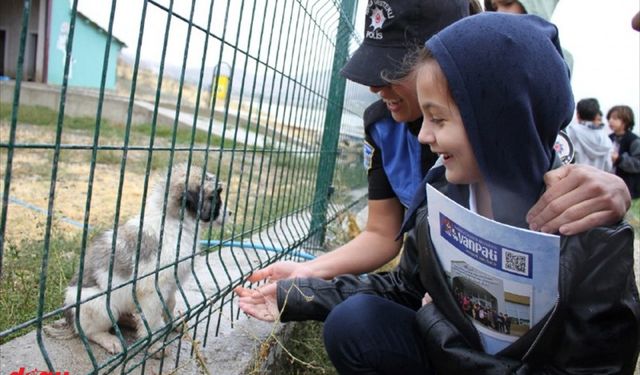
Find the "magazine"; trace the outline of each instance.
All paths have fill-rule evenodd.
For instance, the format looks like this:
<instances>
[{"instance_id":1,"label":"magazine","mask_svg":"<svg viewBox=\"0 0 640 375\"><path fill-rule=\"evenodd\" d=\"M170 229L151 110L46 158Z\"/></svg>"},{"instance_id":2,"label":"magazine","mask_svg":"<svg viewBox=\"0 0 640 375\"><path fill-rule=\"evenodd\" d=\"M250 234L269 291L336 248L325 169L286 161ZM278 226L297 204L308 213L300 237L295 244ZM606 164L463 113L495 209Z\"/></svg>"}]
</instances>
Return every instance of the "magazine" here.
<instances>
[{"instance_id":1,"label":"magazine","mask_svg":"<svg viewBox=\"0 0 640 375\"><path fill-rule=\"evenodd\" d=\"M460 306L479 332L485 351L490 354L495 354L519 338L546 315L556 304L558 297L558 286L560 240L559 236L535 232L499 223L483 217L459 205L431 186L427 184L430 232L435 251Z\"/></svg>"}]
</instances>

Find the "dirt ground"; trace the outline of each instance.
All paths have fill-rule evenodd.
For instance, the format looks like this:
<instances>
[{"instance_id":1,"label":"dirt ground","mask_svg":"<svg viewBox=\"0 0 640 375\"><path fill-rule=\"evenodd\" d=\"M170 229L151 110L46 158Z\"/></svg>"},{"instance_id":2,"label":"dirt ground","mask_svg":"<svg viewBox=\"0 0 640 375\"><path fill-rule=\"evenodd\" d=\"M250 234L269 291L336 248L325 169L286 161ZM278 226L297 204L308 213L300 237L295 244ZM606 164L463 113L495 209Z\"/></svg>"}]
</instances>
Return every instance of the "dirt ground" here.
<instances>
[{"instance_id":1,"label":"dirt ground","mask_svg":"<svg viewBox=\"0 0 640 375\"><path fill-rule=\"evenodd\" d=\"M48 206L51 184L53 151L45 149L14 149L11 172L10 197L23 203L11 201L9 205L5 237L6 241L15 243L25 239L37 240L43 238L46 228ZM68 154L63 156L57 166L57 175L53 204L54 218L53 225L61 233L74 234L82 229L59 219L67 218L80 223L84 222L89 186L90 164L87 157L88 151L84 151L82 156ZM115 215L120 177L119 164L96 164L91 192L89 226L105 227L111 225ZM137 213L141 206L145 175L128 169L125 174L120 206L120 215L121 221ZM17 132L17 138L22 143L30 142L39 143L52 136L51 132L36 126L20 125ZM71 144L91 144L91 139L87 136L67 135L62 143ZM0 180L4 181L7 153L5 149L0 154ZM8 133L8 127L4 123L0 128L3 140ZM44 210L44 214L27 206L31 206Z\"/></svg>"}]
</instances>

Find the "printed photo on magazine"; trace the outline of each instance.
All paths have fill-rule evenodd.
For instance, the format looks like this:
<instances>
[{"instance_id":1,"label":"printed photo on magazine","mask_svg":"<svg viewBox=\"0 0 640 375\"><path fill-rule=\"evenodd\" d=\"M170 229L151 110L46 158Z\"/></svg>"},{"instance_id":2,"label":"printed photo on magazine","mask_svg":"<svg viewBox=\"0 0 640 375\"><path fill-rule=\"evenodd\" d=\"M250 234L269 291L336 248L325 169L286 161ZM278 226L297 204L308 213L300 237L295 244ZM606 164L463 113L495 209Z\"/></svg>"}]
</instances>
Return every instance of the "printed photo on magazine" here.
<instances>
[{"instance_id":1,"label":"printed photo on magazine","mask_svg":"<svg viewBox=\"0 0 640 375\"><path fill-rule=\"evenodd\" d=\"M431 186L427 185L430 233L437 256L460 306L479 331L486 353L495 354L523 335L555 306L558 296L560 237L509 226L483 217L456 203Z\"/></svg>"}]
</instances>

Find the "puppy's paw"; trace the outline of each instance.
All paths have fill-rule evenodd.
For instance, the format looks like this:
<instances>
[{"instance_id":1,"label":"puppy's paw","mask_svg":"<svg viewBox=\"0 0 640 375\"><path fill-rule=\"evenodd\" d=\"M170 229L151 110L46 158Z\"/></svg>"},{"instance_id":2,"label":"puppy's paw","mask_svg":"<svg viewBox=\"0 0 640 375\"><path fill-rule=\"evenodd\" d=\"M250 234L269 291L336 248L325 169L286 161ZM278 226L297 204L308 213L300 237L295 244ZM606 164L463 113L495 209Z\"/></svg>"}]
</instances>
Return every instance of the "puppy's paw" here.
<instances>
[{"instance_id":1,"label":"puppy's paw","mask_svg":"<svg viewBox=\"0 0 640 375\"><path fill-rule=\"evenodd\" d=\"M162 359L165 355L165 351L168 349L162 350L163 349L162 342L157 342L150 347L149 346L148 353L151 353L151 357L155 359Z\"/></svg>"},{"instance_id":2,"label":"puppy's paw","mask_svg":"<svg viewBox=\"0 0 640 375\"><path fill-rule=\"evenodd\" d=\"M105 347L106 350L111 354L117 354L123 351L123 347L117 338L114 336L113 340L110 344L109 347Z\"/></svg>"},{"instance_id":3,"label":"puppy's paw","mask_svg":"<svg viewBox=\"0 0 640 375\"><path fill-rule=\"evenodd\" d=\"M172 330L178 334L182 334L188 331L188 326L186 322L186 318L188 318L179 310L177 310L175 315L176 319L176 321L172 322Z\"/></svg>"},{"instance_id":4,"label":"puppy's paw","mask_svg":"<svg viewBox=\"0 0 640 375\"><path fill-rule=\"evenodd\" d=\"M89 338L103 348L110 354L116 354L122 352L123 348L121 343L116 336L108 333L102 333Z\"/></svg>"}]
</instances>

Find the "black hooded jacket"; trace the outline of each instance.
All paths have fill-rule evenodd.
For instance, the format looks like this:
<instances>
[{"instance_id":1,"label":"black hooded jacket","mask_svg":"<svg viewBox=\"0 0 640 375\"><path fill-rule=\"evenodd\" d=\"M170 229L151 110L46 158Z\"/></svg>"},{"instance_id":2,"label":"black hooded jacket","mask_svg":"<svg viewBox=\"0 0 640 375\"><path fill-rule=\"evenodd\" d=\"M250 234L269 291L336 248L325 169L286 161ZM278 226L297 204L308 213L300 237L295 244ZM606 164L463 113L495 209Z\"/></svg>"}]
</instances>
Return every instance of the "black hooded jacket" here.
<instances>
[{"instance_id":1,"label":"black hooded jacket","mask_svg":"<svg viewBox=\"0 0 640 375\"><path fill-rule=\"evenodd\" d=\"M633 229L627 224L596 228L581 234L561 238L559 298L555 309L522 337L495 356L483 352L479 336L471 321L458 305L432 246L427 223L427 206L423 204L413 211L414 227L406 235L400 265L394 271L364 276L343 275L332 280L310 279L283 280L278 282L278 306L282 311L281 321L323 320L336 305L353 295L363 293L378 295L414 309L417 313L416 317L437 373L446 374L594 374L633 374L640 347L640 306L633 269ZM460 204L468 201L468 197L455 186L447 184L442 173L433 173L441 176L431 183ZM421 308L421 298L428 291L434 302Z\"/></svg>"}]
</instances>

